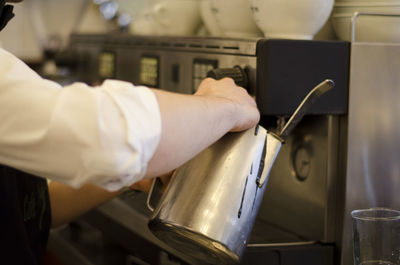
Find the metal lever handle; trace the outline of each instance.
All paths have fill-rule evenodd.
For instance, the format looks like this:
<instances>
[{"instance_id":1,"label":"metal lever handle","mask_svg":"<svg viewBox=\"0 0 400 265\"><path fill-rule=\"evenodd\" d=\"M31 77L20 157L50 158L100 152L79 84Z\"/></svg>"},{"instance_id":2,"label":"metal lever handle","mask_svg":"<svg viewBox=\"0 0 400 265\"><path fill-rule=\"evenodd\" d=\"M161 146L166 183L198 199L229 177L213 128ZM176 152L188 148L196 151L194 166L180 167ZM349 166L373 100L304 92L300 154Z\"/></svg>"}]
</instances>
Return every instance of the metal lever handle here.
<instances>
[{"instance_id":1,"label":"metal lever handle","mask_svg":"<svg viewBox=\"0 0 400 265\"><path fill-rule=\"evenodd\" d=\"M297 108L283 128L278 134L281 139L285 140L294 128L300 121L306 113L306 112L316 99L334 87L334 83L331 79L327 79L312 89L306 96L301 103Z\"/></svg>"}]
</instances>

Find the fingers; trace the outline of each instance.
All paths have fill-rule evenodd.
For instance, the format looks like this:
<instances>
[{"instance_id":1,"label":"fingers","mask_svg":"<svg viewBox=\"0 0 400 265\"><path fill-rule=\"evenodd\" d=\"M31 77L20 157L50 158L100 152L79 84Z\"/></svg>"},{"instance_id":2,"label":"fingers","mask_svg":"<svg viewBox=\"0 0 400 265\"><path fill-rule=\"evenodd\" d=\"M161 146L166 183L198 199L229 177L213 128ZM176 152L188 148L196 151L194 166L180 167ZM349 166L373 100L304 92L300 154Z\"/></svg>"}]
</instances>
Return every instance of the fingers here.
<instances>
[{"instance_id":1,"label":"fingers","mask_svg":"<svg viewBox=\"0 0 400 265\"><path fill-rule=\"evenodd\" d=\"M229 98L233 97L236 95L241 95L244 99L248 100L248 103L255 106L255 100L250 96L245 88L236 85L236 84L232 78L225 77L225 78L218 80L211 78L207 78L203 80L200 84L196 93L196 95L211 95Z\"/></svg>"},{"instance_id":2,"label":"fingers","mask_svg":"<svg viewBox=\"0 0 400 265\"><path fill-rule=\"evenodd\" d=\"M226 99L233 103L235 109L235 113L234 117L236 120L234 125L231 131L239 131L244 130L256 125L258 123L260 116L255 99L250 95L249 95L247 90L242 87L236 85L233 79L229 78L225 78L218 80L210 78L206 78L200 83L198 90L195 95L215 97Z\"/></svg>"}]
</instances>

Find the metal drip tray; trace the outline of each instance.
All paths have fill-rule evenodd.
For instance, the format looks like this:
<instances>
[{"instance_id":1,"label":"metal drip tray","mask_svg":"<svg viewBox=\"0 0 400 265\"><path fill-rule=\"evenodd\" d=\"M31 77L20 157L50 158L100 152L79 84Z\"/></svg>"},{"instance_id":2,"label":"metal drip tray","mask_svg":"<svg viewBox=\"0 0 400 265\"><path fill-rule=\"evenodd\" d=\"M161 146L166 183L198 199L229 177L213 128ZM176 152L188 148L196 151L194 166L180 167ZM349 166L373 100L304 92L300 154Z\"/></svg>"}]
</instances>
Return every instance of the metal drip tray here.
<instances>
[{"instance_id":1,"label":"metal drip tray","mask_svg":"<svg viewBox=\"0 0 400 265\"><path fill-rule=\"evenodd\" d=\"M299 244L303 243L308 245L311 241L305 239L300 237L299 236L268 223L258 218L255 222L255 224L250 236L248 246L267 245L279 245L287 243L288 244L292 244L294 243Z\"/></svg>"}]
</instances>

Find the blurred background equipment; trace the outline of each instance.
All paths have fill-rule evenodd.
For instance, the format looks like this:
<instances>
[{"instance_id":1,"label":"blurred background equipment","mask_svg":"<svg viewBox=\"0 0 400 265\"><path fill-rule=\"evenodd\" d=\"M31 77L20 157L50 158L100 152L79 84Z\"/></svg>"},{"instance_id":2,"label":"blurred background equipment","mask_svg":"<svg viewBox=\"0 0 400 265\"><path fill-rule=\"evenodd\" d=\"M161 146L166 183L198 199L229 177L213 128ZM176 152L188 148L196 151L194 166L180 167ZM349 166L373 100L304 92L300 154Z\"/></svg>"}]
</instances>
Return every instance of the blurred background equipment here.
<instances>
[{"instance_id":1,"label":"blurred background equipment","mask_svg":"<svg viewBox=\"0 0 400 265\"><path fill-rule=\"evenodd\" d=\"M63 84L80 81L95 85L108 78L114 78L180 93L192 94L210 69L242 66L247 77L247 90L255 96L262 115L262 125L269 129L281 124L310 87L322 79L332 78L337 85L327 100L322 99L312 108L284 145L273 169L242 264L265 264L265 259L272 265L307 263L321 265L352 264L350 211L354 209L380 206L399 208L399 151L398 105L400 22L400 0L394 0L308 0L285 0L278 1L260 0L210 0L27 0L15 6L16 16L0 34L1 45L26 62L43 76ZM48 248L63 257L78 257L82 254L95 265L112 264L150 264L154 265L197 264L194 260L156 239L146 227L150 214L146 208L144 194L129 193L110 201L62 229L54 232Z\"/></svg>"},{"instance_id":2,"label":"blurred background equipment","mask_svg":"<svg viewBox=\"0 0 400 265\"><path fill-rule=\"evenodd\" d=\"M342 0L336 2L332 14L332 25L340 40L352 41L352 23L355 27L355 36L357 41L370 42L400 43L400 1L396 0L389 0L385 1L379 0L368 1L364 0Z\"/></svg>"}]
</instances>

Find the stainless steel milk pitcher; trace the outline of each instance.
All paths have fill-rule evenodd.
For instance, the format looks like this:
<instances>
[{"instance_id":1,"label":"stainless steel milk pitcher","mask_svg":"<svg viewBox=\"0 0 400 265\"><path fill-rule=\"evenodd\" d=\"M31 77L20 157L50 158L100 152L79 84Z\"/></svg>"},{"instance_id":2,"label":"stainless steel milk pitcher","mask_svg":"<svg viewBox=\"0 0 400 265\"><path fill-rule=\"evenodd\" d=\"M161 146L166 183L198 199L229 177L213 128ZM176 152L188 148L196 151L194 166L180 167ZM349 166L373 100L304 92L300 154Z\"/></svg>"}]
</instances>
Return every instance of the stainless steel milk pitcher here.
<instances>
[{"instance_id":1,"label":"stainless steel milk pitcher","mask_svg":"<svg viewBox=\"0 0 400 265\"><path fill-rule=\"evenodd\" d=\"M331 80L325 80L309 93L280 132L276 133L270 132L260 126L241 132L229 133L175 171L166 190L154 211L148 226L155 235L170 246L186 254L209 264L228 264L239 262L243 254L261 202L270 171L283 142L290 132L301 119L314 100L332 88L334 84Z\"/></svg>"}]
</instances>

